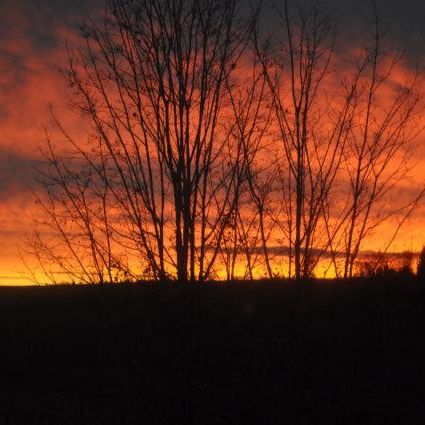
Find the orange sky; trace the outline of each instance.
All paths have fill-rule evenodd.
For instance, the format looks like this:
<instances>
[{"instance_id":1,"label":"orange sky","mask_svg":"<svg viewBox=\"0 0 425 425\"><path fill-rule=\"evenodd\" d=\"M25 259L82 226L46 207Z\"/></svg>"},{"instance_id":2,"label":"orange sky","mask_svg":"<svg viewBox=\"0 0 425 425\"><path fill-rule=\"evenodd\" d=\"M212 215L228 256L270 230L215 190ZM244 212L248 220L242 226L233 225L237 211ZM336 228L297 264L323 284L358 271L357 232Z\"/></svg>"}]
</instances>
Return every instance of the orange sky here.
<instances>
[{"instance_id":1,"label":"orange sky","mask_svg":"<svg viewBox=\"0 0 425 425\"><path fill-rule=\"evenodd\" d=\"M76 134L84 134L80 118L67 110L66 88L60 72L60 67L66 67L65 38L71 44L79 43L75 29L84 9L84 2L80 1L75 8L68 5L66 1L55 2L43 0L35 8L31 1L1 2L0 7L0 81L0 284L13 284L26 282L26 274L19 258L20 242L31 227L30 215L37 212L28 187L35 185L32 166L41 166L39 149L44 139L44 126L54 132L49 112L50 105L66 127ZM425 202L423 202L404 228L392 249L400 251L408 249L419 250L425 242ZM406 180L399 188L399 199L406 199L425 182L425 134L417 140L418 146L416 156L417 163L410 180ZM395 224L389 223L371 237L364 248L374 250L382 248L386 237ZM406 65L398 70L397 77L403 79L414 71ZM61 140L56 139L59 146Z\"/></svg>"}]
</instances>

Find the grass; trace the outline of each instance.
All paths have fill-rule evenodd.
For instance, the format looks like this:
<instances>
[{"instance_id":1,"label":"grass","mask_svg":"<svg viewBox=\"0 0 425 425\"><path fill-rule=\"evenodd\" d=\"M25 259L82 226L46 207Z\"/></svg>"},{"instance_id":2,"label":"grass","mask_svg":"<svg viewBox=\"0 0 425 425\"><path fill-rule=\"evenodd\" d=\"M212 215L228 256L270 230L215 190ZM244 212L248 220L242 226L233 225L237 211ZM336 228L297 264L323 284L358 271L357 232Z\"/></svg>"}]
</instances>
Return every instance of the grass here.
<instances>
[{"instance_id":1,"label":"grass","mask_svg":"<svg viewBox=\"0 0 425 425\"><path fill-rule=\"evenodd\" d=\"M318 281L297 284L285 282L238 283L183 287L174 284L158 285L99 287L79 286L0 288L0 425L69 424L244 424L410 424L419 423L425 410L425 347L423 343L425 322L425 284L413 281L356 281L346 282Z\"/></svg>"}]
</instances>

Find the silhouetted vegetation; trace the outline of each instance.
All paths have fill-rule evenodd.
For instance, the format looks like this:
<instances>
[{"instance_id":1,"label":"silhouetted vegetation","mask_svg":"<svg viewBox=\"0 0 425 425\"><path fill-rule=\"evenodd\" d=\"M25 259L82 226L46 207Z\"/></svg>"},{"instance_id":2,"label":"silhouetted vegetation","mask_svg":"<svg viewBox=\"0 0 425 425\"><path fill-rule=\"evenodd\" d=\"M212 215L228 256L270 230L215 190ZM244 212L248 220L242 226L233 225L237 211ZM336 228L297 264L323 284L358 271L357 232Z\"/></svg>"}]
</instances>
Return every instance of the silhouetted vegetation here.
<instances>
[{"instance_id":1,"label":"silhouetted vegetation","mask_svg":"<svg viewBox=\"0 0 425 425\"><path fill-rule=\"evenodd\" d=\"M88 121L88 140L76 139L56 120L72 160L57 153L53 141L47 136L46 157L49 167L38 174L44 192L36 197L43 211L26 246L47 280L56 282L67 278L88 283L147 279L192 282L221 278L289 277L299 279L312 277L320 261L326 261L335 276L348 278L358 274L355 266L366 238L383 223L394 217L398 220L383 249L387 250L422 196L421 190L405 203L388 203L397 184L408 174L421 98L416 76L402 82L396 72L401 56L385 41L376 9L371 35L358 42L363 46L347 59L336 50L335 20L315 1L301 5L285 0L274 2L266 26L264 19L265 2L192 0L110 0L101 23L91 20L82 26L83 48L69 51L69 63L65 75L73 102L72 107Z\"/></svg>"},{"instance_id":2,"label":"silhouetted vegetation","mask_svg":"<svg viewBox=\"0 0 425 425\"><path fill-rule=\"evenodd\" d=\"M357 270L357 276L361 278L370 278L374 279L378 278L382 280L390 279L390 280L394 279L411 280L415 275L413 268L414 254L408 250L398 255L394 254L390 255L386 253L371 253L363 260L358 262L356 266Z\"/></svg>"},{"instance_id":3,"label":"silhouetted vegetation","mask_svg":"<svg viewBox=\"0 0 425 425\"><path fill-rule=\"evenodd\" d=\"M417 270L417 275L421 280L425 281L425 247L423 247L419 256Z\"/></svg>"}]
</instances>

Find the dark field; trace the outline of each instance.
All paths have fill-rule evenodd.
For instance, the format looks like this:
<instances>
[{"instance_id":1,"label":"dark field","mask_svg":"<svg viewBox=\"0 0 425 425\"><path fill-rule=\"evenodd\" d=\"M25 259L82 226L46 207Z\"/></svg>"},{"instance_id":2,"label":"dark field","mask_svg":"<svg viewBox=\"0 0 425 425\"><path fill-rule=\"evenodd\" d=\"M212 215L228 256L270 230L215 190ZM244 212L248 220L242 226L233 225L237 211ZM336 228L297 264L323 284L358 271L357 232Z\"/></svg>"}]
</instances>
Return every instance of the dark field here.
<instances>
[{"instance_id":1,"label":"dark field","mask_svg":"<svg viewBox=\"0 0 425 425\"><path fill-rule=\"evenodd\" d=\"M425 423L425 285L418 282L352 282L344 283L320 282L299 284L289 283L240 283L190 288L167 285L137 287L125 286L104 288L80 287L0 288L0 425L131 424L344 424L406 424Z\"/></svg>"}]
</instances>

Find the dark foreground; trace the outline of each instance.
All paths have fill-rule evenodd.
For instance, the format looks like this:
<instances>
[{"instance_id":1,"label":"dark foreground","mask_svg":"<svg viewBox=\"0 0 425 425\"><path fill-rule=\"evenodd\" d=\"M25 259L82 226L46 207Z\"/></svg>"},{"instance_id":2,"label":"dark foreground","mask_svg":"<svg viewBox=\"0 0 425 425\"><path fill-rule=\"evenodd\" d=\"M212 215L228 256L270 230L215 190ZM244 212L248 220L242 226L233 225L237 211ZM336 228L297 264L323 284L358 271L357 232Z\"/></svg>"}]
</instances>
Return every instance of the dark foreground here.
<instances>
[{"instance_id":1,"label":"dark foreground","mask_svg":"<svg viewBox=\"0 0 425 425\"><path fill-rule=\"evenodd\" d=\"M100 288L86 287L0 288L0 425L193 424L375 424L420 424L425 418L425 286L415 282L393 283L354 282L341 284L318 282L313 284L262 283L199 287L194 289L166 285L160 286Z\"/></svg>"}]
</instances>

